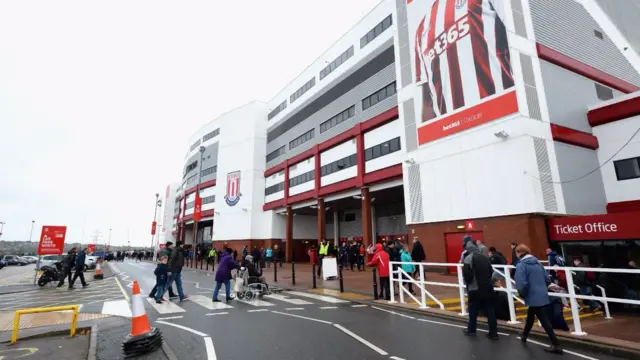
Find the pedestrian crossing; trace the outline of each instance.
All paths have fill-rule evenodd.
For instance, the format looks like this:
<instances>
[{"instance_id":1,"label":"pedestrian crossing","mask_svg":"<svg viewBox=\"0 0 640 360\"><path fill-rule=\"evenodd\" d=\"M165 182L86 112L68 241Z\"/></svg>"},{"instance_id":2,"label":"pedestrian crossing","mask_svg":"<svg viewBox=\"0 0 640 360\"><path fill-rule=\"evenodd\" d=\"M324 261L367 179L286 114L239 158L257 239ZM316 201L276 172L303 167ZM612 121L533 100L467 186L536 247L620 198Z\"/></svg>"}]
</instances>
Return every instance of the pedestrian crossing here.
<instances>
[{"instance_id":1,"label":"pedestrian crossing","mask_svg":"<svg viewBox=\"0 0 640 360\"><path fill-rule=\"evenodd\" d=\"M325 310L332 309L337 309L339 304L349 304L349 301L322 295L295 291L287 291L277 294L266 295L263 299L250 299L252 300L234 298L231 302L213 302L210 296L200 295L201 294L190 295L188 299L183 302L171 301L165 301L158 305L153 298L147 298L147 312L161 316L165 316L169 314L178 314L197 309L204 309L210 311L230 310L232 309L251 312L267 311L268 308L275 308L279 306L284 306L289 307L296 304L296 310L304 310L301 306L314 307ZM131 312L129 307L129 303L125 300L104 302L101 313L111 315L126 317L131 317Z\"/></svg>"}]
</instances>

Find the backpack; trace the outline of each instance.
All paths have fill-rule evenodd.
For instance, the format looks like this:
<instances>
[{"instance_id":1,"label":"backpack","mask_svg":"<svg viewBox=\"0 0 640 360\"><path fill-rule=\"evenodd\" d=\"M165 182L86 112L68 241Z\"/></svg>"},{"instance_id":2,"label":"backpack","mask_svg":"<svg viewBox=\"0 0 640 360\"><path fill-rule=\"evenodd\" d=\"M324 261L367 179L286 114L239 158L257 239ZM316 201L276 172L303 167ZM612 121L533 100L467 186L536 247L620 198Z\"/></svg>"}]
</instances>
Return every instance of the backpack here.
<instances>
[{"instance_id":1,"label":"backpack","mask_svg":"<svg viewBox=\"0 0 640 360\"><path fill-rule=\"evenodd\" d=\"M596 281L596 277L595 272L591 271L587 271L586 274L586 279L590 282L594 282Z\"/></svg>"},{"instance_id":2,"label":"backpack","mask_svg":"<svg viewBox=\"0 0 640 360\"><path fill-rule=\"evenodd\" d=\"M562 266L562 267L566 266L565 259L560 255L556 255L555 261L558 266Z\"/></svg>"}]
</instances>

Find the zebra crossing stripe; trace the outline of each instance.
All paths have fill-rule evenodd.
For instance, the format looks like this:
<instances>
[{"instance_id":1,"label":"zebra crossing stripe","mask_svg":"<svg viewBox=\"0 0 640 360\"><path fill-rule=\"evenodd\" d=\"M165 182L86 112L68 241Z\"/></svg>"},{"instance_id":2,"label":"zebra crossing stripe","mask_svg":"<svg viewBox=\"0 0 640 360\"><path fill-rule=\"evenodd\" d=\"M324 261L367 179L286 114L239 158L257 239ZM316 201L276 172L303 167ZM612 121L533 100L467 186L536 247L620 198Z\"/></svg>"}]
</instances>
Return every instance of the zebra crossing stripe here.
<instances>
[{"instance_id":1,"label":"zebra crossing stripe","mask_svg":"<svg viewBox=\"0 0 640 360\"><path fill-rule=\"evenodd\" d=\"M321 295L302 292L296 291L288 291L286 293L291 295L305 297L314 299L326 302L335 304L342 303L349 303L349 301Z\"/></svg>"},{"instance_id":2,"label":"zebra crossing stripe","mask_svg":"<svg viewBox=\"0 0 640 360\"><path fill-rule=\"evenodd\" d=\"M101 313L107 315L112 315L124 317L131 318L132 316L128 301L124 300L118 300L116 301L108 301L104 302Z\"/></svg>"},{"instance_id":3,"label":"zebra crossing stripe","mask_svg":"<svg viewBox=\"0 0 640 360\"><path fill-rule=\"evenodd\" d=\"M161 304L157 304L154 299L150 298L147 298L147 302L160 314L168 314L185 312L187 311L170 301L165 301Z\"/></svg>"},{"instance_id":4,"label":"zebra crossing stripe","mask_svg":"<svg viewBox=\"0 0 640 360\"><path fill-rule=\"evenodd\" d=\"M221 302L213 302L212 299L202 295L189 295L189 300L209 310L219 310L232 308L234 307Z\"/></svg>"},{"instance_id":5,"label":"zebra crossing stripe","mask_svg":"<svg viewBox=\"0 0 640 360\"><path fill-rule=\"evenodd\" d=\"M270 295L266 295L265 298L273 299L276 300L281 301L295 305L310 305L314 304L305 300L286 297L282 295L278 294L272 294Z\"/></svg>"}]
</instances>

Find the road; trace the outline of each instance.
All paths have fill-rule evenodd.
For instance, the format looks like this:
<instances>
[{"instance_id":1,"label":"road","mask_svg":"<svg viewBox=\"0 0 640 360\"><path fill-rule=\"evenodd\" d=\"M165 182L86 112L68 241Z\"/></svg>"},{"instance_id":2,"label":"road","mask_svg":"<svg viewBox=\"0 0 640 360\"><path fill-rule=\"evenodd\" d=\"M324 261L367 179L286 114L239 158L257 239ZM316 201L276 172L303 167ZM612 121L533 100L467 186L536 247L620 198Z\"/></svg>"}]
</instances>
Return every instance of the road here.
<instances>
[{"instance_id":1,"label":"road","mask_svg":"<svg viewBox=\"0 0 640 360\"><path fill-rule=\"evenodd\" d=\"M28 264L30 265L20 266L16 265L6 266L0 270L0 286L12 285L19 284L32 284L34 279L35 271L35 264Z\"/></svg>"},{"instance_id":2,"label":"road","mask_svg":"<svg viewBox=\"0 0 640 360\"><path fill-rule=\"evenodd\" d=\"M492 341L482 336L471 338L462 335L462 325L435 318L407 313L397 312L320 295L291 291L285 291L263 300L245 301L234 300L228 304L211 302L212 277L187 269L183 274L185 292L191 298L181 303L177 301L159 305L147 300L146 294L154 285L153 264L128 262L114 264L118 279L130 297L132 280L138 281L144 294L146 311L152 325L160 328L166 341L180 359L207 359L242 360L258 358L287 360L320 359L384 359L407 360L431 358L438 359L553 359L559 356L543 352L544 344L531 342L523 345L516 336L502 333L499 341ZM617 358L569 348L564 359L590 359L613 360ZM110 311L126 316L129 309L111 307Z\"/></svg>"}]
</instances>

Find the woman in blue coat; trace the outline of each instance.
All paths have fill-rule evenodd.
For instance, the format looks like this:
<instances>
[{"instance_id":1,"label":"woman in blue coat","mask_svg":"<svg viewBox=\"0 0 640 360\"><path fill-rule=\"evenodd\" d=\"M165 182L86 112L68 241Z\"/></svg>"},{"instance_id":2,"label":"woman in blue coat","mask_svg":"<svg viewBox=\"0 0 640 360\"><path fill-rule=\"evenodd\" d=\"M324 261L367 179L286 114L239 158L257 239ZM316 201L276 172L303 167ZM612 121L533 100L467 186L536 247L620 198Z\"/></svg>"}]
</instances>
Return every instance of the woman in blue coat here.
<instances>
[{"instance_id":1,"label":"woman in blue coat","mask_svg":"<svg viewBox=\"0 0 640 360\"><path fill-rule=\"evenodd\" d=\"M402 268L405 272L411 276L415 271L416 269L415 265L411 264L408 264L412 262L411 254L407 245L405 245L403 249L400 251L400 255L402 264ZM408 281L408 289L411 294L416 294L413 290L412 283Z\"/></svg>"},{"instance_id":2,"label":"woman in blue coat","mask_svg":"<svg viewBox=\"0 0 640 360\"><path fill-rule=\"evenodd\" d=\"M228 248L223 253L220 260L215 276L216 286L214 290L213 295L212 302L219 302L218 298L218 294L220 289L223 283L225 285L226 299L227 302L231 300L230 291L230 281L232 277L231 271L242 267L235 261L231 255L231 253L234 251Z\"/></svg>"},{"instance_id":3,"label":"woman in blue coat","mask_svg":"<svg viewBox=\"0 0 640 360\"><path fill-rule=\"evenodd\" d=\"M551 324L543 308L550 303L548 292L548 286L550 282L549 276L536 257L530 254L530 249L525 245L521 244L516 247L515 251L519 260L516 266L515 277L517 291L524 300L526 305L528 306L526 323L520 339L525 343L533 325L535 317L537 317L550 339L552 346L544 349L545 351L558 354L562 354L564 350L561 349Z\"/></svg>"}]
</instances>

